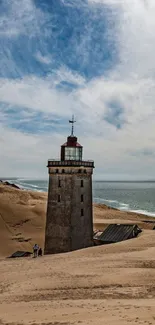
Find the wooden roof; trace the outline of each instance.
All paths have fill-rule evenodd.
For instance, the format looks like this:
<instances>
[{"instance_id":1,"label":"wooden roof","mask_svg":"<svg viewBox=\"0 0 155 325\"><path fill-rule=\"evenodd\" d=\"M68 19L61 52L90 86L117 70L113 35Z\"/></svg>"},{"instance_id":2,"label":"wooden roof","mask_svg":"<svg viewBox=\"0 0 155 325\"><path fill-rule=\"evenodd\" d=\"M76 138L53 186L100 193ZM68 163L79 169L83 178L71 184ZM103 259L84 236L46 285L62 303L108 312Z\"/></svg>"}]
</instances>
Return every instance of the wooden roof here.
<instances>
[{"instance_id":1,"label":"wooden roof","mask_svg":"<svg viewBox=\"0 0 155 325\"><path fill-rule=\"evenodd\" d=\"M137 236L141 231L141 230L137 225L125 224L111 224L106 228L98 238L99 241L110 243L114 243L129 239L129 238L133 238Z\"/></svg>"}]
</instances>

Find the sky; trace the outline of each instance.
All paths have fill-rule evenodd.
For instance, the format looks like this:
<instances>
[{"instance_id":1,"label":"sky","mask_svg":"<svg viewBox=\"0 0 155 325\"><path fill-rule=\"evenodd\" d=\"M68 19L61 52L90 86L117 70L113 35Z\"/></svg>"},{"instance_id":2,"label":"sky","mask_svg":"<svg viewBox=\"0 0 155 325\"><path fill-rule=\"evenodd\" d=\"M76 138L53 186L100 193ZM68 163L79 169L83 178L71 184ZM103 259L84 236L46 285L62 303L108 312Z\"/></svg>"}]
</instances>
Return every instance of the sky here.
<instances>
[{"instance_id":1,"label":"sky","mask_svg":"<svg viewBox=\"0 0 155 325\"><path fill-rule=\"evenodd\" d=\"M70 125L68 121L74 113L76 119L75 132L84 148L83 160L91 159L95 161L94 179L101 180L132 180L155 179L155 32L155 0L149 0L15 0L0 0L0 177L20 177L45 178L49 175L46 167L48 159L56 159L60 157L60 147L65 141L70 132Z\"/></svg>"}]
</instances>

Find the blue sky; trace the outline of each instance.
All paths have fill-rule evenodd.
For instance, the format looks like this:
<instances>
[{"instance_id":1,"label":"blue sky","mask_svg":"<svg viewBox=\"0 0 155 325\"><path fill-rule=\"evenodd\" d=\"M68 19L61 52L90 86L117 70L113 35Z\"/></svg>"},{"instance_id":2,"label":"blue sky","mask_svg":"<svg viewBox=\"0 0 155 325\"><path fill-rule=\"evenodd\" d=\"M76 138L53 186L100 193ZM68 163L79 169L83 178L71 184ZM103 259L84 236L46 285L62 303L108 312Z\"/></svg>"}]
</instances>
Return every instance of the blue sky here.
<instances>
[{"instance_id":1,"label":"blue sky","mask_svg":"<svg viewBox=\"0 0 155 325\"><path fill-rule=\"evenodd\" d=\"M47 159L59 157L59 148L71 130L68 121L72 114L76 115L76 132L84 148L84 159L94 159L96 167L94 178L99 179L153 179L155 172L154 162L155 136L154 130L155 112L155 66L154 62L155 50L154 21L155 5L153 0L131 0L130 6L126 0L83 0L79 1L67 0L0 0L0 145L1 159L0 176L47 177L46 163Z\"/></svg>"}]
</instances>

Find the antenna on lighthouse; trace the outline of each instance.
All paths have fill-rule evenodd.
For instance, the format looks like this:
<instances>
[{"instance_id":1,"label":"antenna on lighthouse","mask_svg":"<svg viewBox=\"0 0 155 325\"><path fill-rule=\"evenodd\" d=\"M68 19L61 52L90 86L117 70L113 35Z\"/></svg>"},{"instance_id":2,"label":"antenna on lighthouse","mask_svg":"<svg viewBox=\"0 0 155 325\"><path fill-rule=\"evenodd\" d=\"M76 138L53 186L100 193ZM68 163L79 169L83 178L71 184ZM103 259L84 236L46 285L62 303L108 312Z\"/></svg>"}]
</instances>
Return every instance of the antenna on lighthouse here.
<instances>
[{"instance_id":1,"label":"antenna on lighthouse","mask_svg":"<svg viewBox=\"0 0 155 325\"><path fill-rule=\"evenodd\" d=\"M74 118L74 115L72 115L72 120L68 120L70 121L68 122L72 124L71 132L71 136L74 136L74 123L76 122Z\"/></svg>"}]
</instances>

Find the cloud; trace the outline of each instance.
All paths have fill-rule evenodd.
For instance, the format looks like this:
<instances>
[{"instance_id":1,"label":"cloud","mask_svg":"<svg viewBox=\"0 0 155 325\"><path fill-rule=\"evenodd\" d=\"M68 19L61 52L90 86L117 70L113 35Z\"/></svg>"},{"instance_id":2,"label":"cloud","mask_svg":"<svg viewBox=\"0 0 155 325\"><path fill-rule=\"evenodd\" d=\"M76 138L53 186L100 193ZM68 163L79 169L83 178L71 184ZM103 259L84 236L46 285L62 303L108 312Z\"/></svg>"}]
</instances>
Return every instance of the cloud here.
<instances>
[{"instance_id":1,"label":"cloud","mask_svg":"<svg viewBox=\"0 0 155 325\"><path fill-rule=\"evenodd\" d=\"M150 149L148 148L143 148L139 150L138 149L134 151L131 151L131 153L133 156L142 157L144 158L145 156L149 158L153 158L154 160L155 154L155 147Z\"/></svg>"},{"instance_id":2,"label":"cloud","mask_svg":"<svg viewBox=\"0 0 155 325\"><path fill-rule=\"evenodd\" d=\"M20 35L27 35L32 38L38 34L45 31L44 27L45 27L49 17L48 15L44 15L43 11L36 7L33 0L20 0L20 2L17 0L10 1L8 0L2 0L1 3L0 27L0 36L7 37L17 37Z\"/></svg>"},{"instance_id":3,"label":"cloud","mask_svg":"<svg viewBox=\"0 0 155 325\"><path fill-rule=\"evenodd\" d=\"M104 120L113 125L116 126L117 129L121 129L124 125L125 124L125 120L123 116L124 110L122 104L118 102L113 100L113 101L108 103L108 108L104 115Z\"/></svg>"},{"instance_id":4,"label":"cloud","mask_svg":"<svg viewBox=\"0 0 155 325\"><path fill-rule=\"evenodd\" d=\"M55 70L52 75L48 75L44 78L40 78L33 75L24 78L18 79L5 79L1 78L0 83L0 101L6 104L15 106L16 104L16 109L27 108L33 110L43 112L47 112L59 116L65 116L70 115L73 109L73 104L75 112L79 105L73 102L76 95L68 94L62 89L58 89L61 83L65 82L70 83L72 87L76 86L79 87L85 85L85 79L76 73L62 66L59 70Z\"/></svg>"},{"instance_id":5,"label":"cloud","mask_svg":"<svg viewBox=\"0 0 155 325\"><path fill-rule=\"evenodd\" d=\"M96 0L83 1L80 6L73 1L56 1L55 17L52 10L54 2L50 3L46 1L39 2L25 0L22 7L17 0L11 7L7 1L2 15L4 26L0 31L5 49L3 56L2 77L0 83L1 117L1 150L3 154L2 165L3 174L9 170L12 175L19 171L20 175L40 175L44 169L46 159L59 155L59 147L69 133L67 123L73 112L77 119L76 132L84 147L85 158L95 159L96 168L95 173L105 178L130 177L140 178L153 176L155 172L153 157L155 136L154 132L155 112L155 67L154 63L155 49L154 22L155 6L154 1L132 1ZM24 58L24 67L19 67L20 63L16 61L17 55L13 55L13 46L21 43L21 35L26 38L26 46L30 52ZM48 10L38 5L41 3L47 4ZM19 44L18 48L20 55L24 55ZM34 36L35 42L29 42ZM12 168L9 162L11 158ZM8 71L12 71L11 76Z\"/></svg>"},{"instance_id":6,"label":"cloud","mask_svg":"<svg viewBox=\"0 0 155 325\"><path fill-rule=\"evenodd\" d=\"M51 63L51 58L49 56L43 55L39 52L35 55L36 58L40 63L47 64L47 65Z\"/></svg>"},{"instance_id":7,"label":"cloud","mask_svg":"<svg viewBox=\"0 0 155 325\"><path fill-rule=\"evenodd\" d=\"M29 134L13 129L8 128L1 125L0 136L0 149L3 154L1 157L1 176L8 177L23 177L21 176L29 177L27 176L34 177L39 175L40 173L41 177L47 177L47 159L50 158L51 146L51 142L52 138L50 136L42 134L42 135ZM57 133L53 134L54 140L52 143L52 151L56 157L60 156L59 155L59 143L60 139Z\"/></svg>"}]
</instances>

